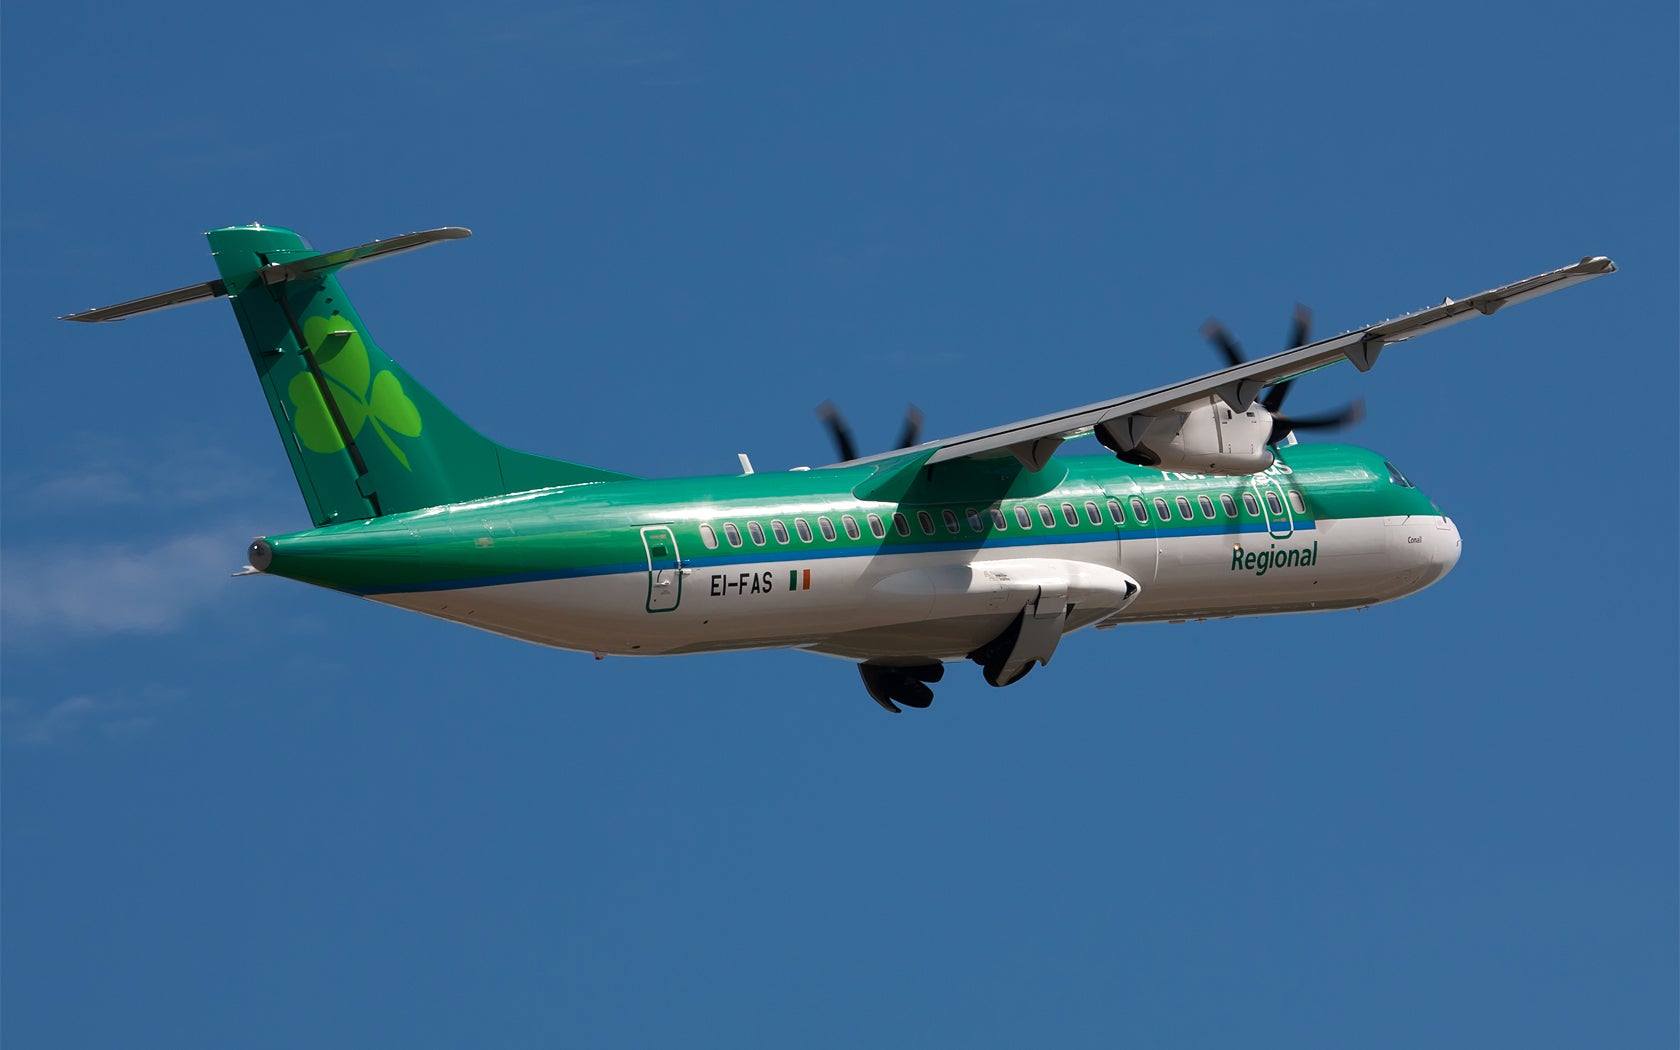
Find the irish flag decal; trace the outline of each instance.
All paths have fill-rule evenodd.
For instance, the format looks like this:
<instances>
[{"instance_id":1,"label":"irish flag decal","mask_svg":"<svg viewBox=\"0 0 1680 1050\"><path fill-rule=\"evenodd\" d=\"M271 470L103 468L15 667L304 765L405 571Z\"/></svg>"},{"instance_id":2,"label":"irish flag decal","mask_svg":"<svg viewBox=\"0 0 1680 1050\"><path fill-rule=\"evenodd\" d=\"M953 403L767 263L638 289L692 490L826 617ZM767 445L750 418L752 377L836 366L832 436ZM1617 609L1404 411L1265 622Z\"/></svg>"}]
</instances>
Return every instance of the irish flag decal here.
<instances>
[{"instance_id":1,"label":"irish flag decal","mask_svg":"<svg viewBox=\"0 0 1680 1050\"><path fill-rule=\"evenodd\" d=\"M809 569L799 570L790 570L789 589L793 591L804 590L809 590L811 586L811 574Z\"/></svg>"}]
</instances>

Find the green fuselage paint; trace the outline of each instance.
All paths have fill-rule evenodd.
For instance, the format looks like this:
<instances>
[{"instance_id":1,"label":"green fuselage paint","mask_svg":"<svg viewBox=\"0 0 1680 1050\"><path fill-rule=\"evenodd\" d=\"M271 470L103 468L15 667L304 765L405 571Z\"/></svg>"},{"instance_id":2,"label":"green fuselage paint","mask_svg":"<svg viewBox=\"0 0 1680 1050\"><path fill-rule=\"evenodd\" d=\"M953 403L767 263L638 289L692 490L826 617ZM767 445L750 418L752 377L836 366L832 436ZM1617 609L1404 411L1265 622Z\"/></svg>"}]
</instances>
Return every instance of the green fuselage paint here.
<instances>
[{"instance_id":1,"label":"green fuselage paint","mask_svg":"<svg viewBox=\"0 0 1680 1050\"><path fill-rule=\"evenodd\" d=\"M973 618L978 632L991 629L983 601L934 589L927 601L871 609L872 596L890 592L904 573L960 570L971 574L999 564L1019 578L1023 557L1126 574L1144 589L1134 610L1115 623L1350 607L1393 598L1438 579L1457 557L1457 534L1421 491L1395 482L1381 456L1352 446L1299 445L1280 450L1278 466L1264 476L1238 478L1165 475L1103 456L1064 457L1053 488L1024 471L1005 486L966 478L926 486L898 504L851 495L875 470L863 467L655 481L632 480L559 487L268 538L265 571L560 647L605 652L699 651L793 644L821 651L846 648L829 642L857 631L897 632L891 644L912 649L920 636L944 659L971 641L935 642L939 622ZM648 557L640 536L653 523L671 531L680 569L698 581L661 617L646 617ZM1415 522L1410 546L1386 533L1392 521ZM834 579L818 598L812 589L812 561ZM874 515L887 524L880 539L867 527L850 528ZM1235 572L1255 584L1233 587L1216 579Z\"/></svg>"}]
</instances>

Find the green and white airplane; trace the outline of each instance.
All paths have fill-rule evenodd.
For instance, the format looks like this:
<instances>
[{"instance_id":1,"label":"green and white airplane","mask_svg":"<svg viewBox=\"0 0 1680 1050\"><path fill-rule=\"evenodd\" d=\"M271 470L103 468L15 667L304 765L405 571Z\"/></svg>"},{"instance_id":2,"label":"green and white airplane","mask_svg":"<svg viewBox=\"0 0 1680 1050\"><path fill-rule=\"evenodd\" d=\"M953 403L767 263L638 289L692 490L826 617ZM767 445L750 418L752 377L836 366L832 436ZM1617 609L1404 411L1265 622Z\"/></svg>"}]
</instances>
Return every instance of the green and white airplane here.
<instances>
[{"instance_id":1,"label":"green and white airplane","mask_svg":"<svg viewBox=\"0 0 1680 1050\"><path fill-rule=\"evenodd\" d=\"M469 234L447 227L320 254L289 230L252 224L208 233L220 279L70 316L69 321L108 321L217 296L231 302L315 528L252 541L247 571L282 576L536 643L597 655L666 655L789 646L855 661L868 692L885 710L927 706L948 662L974 660L992 686L1009 685L1051 658L1064 634L1131 623L1359 608L1409 595L1443 578L1461 555L1455 524L1384 457L1356 446L1294 443L1293 429L1345 419L1289 419L1279 409L1292 379L1345 359L1366 372L1389 345L1614 271L1602 257L1309 344L1249 362L1217 331L1230 366L1185 382L910 448L807 470L734 475L656 481L507 449L474 431L377 347L338 281L339 269ZM1112 455L1056 456L1063 441L1090 434Z\"/></svg>"}]
</instances>

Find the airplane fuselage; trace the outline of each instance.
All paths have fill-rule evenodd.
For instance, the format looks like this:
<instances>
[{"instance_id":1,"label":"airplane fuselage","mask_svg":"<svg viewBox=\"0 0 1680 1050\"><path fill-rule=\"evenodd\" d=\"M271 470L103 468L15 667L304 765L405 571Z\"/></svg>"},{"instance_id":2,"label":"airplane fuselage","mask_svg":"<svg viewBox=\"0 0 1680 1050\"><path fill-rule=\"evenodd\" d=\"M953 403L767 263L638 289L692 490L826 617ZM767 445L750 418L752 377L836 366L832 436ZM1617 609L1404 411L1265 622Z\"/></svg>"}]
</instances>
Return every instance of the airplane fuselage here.
<instances>
[{"instance_id":1,"label":"airplane fuselage","mask_svg":"<svg viewBox=\"0 0 1680 1050\"><path fill-rule=\"evenodd\" d=\"M1296 445L1279 449L1278 464L1261 474L1236 478L1163 473L1100 456L1058 457L1050 469L1030 474L1010 461L938 475L909 501L859 499L852 490L873 473L864 467L561 487L315 529L253 544L256 568L524 640L597 654L654 655L789 646L889 666L963 658L1004 630L1026 604L1066 607L1065 631L1132 623L1355 608L1399 598L1436 582L1457 562L1460 543L1454 524L1379 455L1349 445Z\"/></svg>"}]
</instances>

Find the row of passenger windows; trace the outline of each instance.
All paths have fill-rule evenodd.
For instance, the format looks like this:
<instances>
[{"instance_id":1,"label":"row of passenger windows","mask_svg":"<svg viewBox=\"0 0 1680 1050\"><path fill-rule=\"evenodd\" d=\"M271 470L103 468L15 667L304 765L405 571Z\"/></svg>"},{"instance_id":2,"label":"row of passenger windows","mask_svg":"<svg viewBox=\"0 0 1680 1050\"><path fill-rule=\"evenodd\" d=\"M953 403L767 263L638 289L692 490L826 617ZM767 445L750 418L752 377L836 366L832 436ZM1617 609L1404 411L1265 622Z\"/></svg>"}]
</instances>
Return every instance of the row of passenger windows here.
<instances>
[{"instance_id":1,"label":"row of passenger windows","mask_svg":"<svg viewBox=\"0 0 1680 1050\"><path fill-rule=\"evenodd\" d=\"M938 536L941 523L946 534L960 535L966 523L968 532L985 533L989 516L992 531L1003 532L1009 529L1012 517L999 506L982 509L967 508L960 517L955 509L940 510L938 525L932 511L915 511L916 524L923 537ZM1158 521L1174 521L1173 508L1182 522L1198 520L1189 497L1175 496L1171 505L1165 497L1154 497L1148 504L1141 496L1129 497L1132 520L1141 525L1150 522L1150 504ZM1237 498L1229 493L1220 493L1218 507L1208 494L1195 497L1201 520L1238 518ZM1023 531L1034 528L1034 514L1025 503L1013 505L1013 523ZM864 517L869 531L877 539L886 539L888 526L880 515L871 512ZM1036 519L1045 528L1057 527L1057 513L1048 503L1036 504ZM1102 508L1094 501L1083 502L1084 520L1093 526L1105 525ZM1060 504L1061 518L1070 528L1081 525L1080 510L1072 501ZM891 514L892 529L901 537L912 536L911 520L903 511ZM1119 499L1106 500L1109 524L1127 525L1125 511ZM839 537L833 518L819 515L815 522L824 540L832 542ZM852 514L841 515L840 526L851 541L862 537L862 527ZM793 518L793 529L802 543L815 542L812 527L807 518ZM743 547L742 531L735 523L723 523L721 529L729 547ZM1253 490L1240 493L1244 511L1252 518L1261 515L1260 502ZM1284 505L1276 490L1264 491L1267 510L1274 518L1284 515ZM757 521L748 521L745 527L753 545L763 546L768 543L764 527ZM788 527L782 520L774 519L768 524L777 544L792 543ZM707 522L698 527L706 549L717 549L720 543L717 530ZM1295 513L1305 514L1304 500L1298 491L1290 490L1287 497Z\"/></svg>"}]
</instances>

